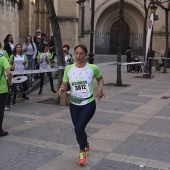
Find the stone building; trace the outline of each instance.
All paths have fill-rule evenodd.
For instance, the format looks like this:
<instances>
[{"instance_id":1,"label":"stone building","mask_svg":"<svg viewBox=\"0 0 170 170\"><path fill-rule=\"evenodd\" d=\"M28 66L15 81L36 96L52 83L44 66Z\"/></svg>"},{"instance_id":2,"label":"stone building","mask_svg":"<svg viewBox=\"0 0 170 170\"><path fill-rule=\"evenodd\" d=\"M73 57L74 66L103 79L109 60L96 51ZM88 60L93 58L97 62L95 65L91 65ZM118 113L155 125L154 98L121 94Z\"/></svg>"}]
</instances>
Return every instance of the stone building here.
<instances>
[{"instance_id":1,"label":"stone building","mask_svg":"<svg viewBox=\"0 0 170 170\"><path fill-rule=\"evenodd\" d=\"M1 42L7 33L11 33L14 37L15 43L19 42L23 43L27 34L34 36L36 28L39 28L46 33L48 38L50 37L52 33L49 22L48 18L48 14L44 0L0 0L0 9L1 17L0 19L2 24L1 29ZM91 12L90 8L91 8L90 0L86 0L83 7L77 4L75 0L54 0L54 4L57 16L58 16L62 37L62 42L63 44L67 43L71 46L71 50L73 50L74 46L79 43L85 43L89 48L90 40ZM94 49L95 53L100 54L112 54L116 53L117 47L116 49L119 27L119 0L95 0L94 28ZM142 0L125 0L124 11L124 40L122 53L126 50L127 46L132 46L137 54L141 54L143 47L143 29L145 13ZM164 10L158 7L156 13L159 17L159 20L154 22L153 43L153 50L154 50L163 54L165 50L165 14ZM163 4L166 7L168 7L168 2ZM20 7L18 9L18 3L20 3ZM170 21L169 23L169 33L170 31ZM170 19L170 11L169 13L169 21ZM150 0L146 2L149 4ZM84 9L84 16L82 15ZM82 30L84 30L82 35Z\"/></svg>"}]
</instances>

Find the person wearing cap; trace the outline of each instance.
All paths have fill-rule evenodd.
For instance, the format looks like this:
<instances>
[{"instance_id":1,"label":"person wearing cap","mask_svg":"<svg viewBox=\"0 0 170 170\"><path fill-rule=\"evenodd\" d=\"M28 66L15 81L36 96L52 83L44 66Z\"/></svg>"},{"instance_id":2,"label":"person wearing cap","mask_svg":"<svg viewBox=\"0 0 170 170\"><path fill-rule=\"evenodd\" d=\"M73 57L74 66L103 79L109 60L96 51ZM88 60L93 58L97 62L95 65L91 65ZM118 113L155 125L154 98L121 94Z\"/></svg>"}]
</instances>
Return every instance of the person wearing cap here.
<instances>
[{"instance_id":1,"label":"person wearing cap","mask_svg":"<svg viewBox=\"0 0 170 170\"><path fill-rule=\"evenodd\" d=\"M37 36L41 36L41 30L39 29L36 30L36 35L34 37L34 44L36 42L37 38Z\"/></svg>"},{"instance_id":2,"label":"person wearing cap","mask_svg":"<svg viewBox=\"0 0 170 170\"><path fill-rule=\"evenodd\" d=\"M35 44L37 49L37 53L36 56L38 56L38 54L42 52L42 49L44 44L42 43L42 39L41 35L40 35L36 37L36 41ZM39 63L38 65L37 60L35 60L35 69L39 69Z\"/></svg>"}]
</instances>

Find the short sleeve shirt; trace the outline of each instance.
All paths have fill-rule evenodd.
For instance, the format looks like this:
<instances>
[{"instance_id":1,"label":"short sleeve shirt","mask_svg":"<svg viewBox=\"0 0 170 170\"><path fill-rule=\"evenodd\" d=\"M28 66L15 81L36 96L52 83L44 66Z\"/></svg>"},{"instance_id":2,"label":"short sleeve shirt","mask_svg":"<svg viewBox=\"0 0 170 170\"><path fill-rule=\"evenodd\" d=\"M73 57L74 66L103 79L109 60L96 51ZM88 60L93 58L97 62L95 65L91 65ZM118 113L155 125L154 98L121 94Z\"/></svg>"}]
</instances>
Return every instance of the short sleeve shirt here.
<instances>
[{"instance_id":1,"label":"short sleeve shirt","mask_svg":"<svg viewBox=\"0 0 170 170\"><path fill-rule=\"evenodd\" d=\"M99 78L102 76L100 71L98 67L96 65L90 64L86 64L86 66L82 68L79 68L74 65L76 64L72 64L72 65L67 66L64 72L63 82L66 82L70 84L71 89L71 93L70 102L76 105L84 105L94 100L93 92L94 90L94 78ZM85 99L88 98L90 99ZM90 97L91 96L93 97ZM78 101L80 102L77 102Z\"/></svg>"},{"instance_id":2,"label":"short sleeve shirt","mask_svg":"<svg viewBox=\"0 0 170 170\"><path fill-rule=\"evenodd\" d=\"M37 59L42 61L42 63L40 63L40 69L47 69L51 68L51 64L47 63L46 58L50 59L51 61L52 57L51 53L47 52L48 53L39 53L39 56L38 54Z\"/></svg>"},{"instance_id":3,"label":"short sleeve shirt","mask_svg":"<svg viewBox=\"0 0 170 170\"><path fill-rule=\"evenodd\" d=\"M8 87L6 78L5 73L5 69L10 68L10 66L8 60L7 61L6 57L2 56L0 56L0 94L3 93L7 93L8 91Z\"/></svg>"},{"instance_id":4,"label":"short sleeve shirt","mask_svg":"<svg viewBox=\"0 0 170 170\"><path fill-rule=\"evenodd\" d=\"M10 57L10 61L13 65L15 67L15 71L24 71L25 70L24 67L24 63L27 62L28 62L28 60L26 56L27 55L14 55L16 56L12 55Z\"/></svg>"}]
</instances>

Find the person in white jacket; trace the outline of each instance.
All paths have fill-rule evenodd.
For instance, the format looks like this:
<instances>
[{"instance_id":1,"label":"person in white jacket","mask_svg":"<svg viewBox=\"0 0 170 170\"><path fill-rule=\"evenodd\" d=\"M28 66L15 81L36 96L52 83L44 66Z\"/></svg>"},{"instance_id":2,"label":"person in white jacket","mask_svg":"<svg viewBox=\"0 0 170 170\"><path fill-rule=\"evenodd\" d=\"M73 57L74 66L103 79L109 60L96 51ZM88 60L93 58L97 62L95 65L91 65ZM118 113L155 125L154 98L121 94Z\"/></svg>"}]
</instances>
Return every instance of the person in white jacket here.
<instances>
[{"instance_id":1,"label":"person in white jacket","mask_svg":"<svg viewBox=\"0 0 170 170\"><path fill-rule=\"evenodd\" d=\"M37 53L37 49L35 43L32 42L32 38L31 35L28 35L26 38L25 44L24 42L22 48L24 54L27 56L28 60L28 70L32 70L34 69L35 59ZM34 77L32 77L34 75L31 75L32 78L32 81L34 81Z\"/></svg>"}]
</instances>

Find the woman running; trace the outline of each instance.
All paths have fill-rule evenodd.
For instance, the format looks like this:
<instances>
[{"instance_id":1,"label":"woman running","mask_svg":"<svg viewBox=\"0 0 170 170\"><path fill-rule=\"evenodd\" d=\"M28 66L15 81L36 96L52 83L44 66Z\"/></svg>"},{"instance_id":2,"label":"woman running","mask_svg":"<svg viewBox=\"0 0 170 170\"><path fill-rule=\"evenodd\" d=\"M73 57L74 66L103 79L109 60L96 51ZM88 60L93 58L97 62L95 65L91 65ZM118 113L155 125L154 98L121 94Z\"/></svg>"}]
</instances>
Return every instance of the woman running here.
<instances>
[{"instance_id":1,"label":"woman running","mask_svg":"<svg viewBox=\"0 0 170 170\"><path fill-rule=\"evenodd\" d=\"M59 96L60 94L61 96L63 92L67 90L68 86L69 83L71 87L70 103L70 107L69 105L72 120L75 130L77 140L80 147L79 159L79 163L80 165L84 165L87 161L86 156L88 152L90 149L89 144L87 140L87 135L85 131L86 126L93 116L95 112L96 108L96 103L94 97L94 83L93 79L96 78L98 85L97 96L98 100L99 100L104 97L103 88L104 81L100 71L98 67L95 65L86 63L87 55L88 51L86 46L80 44L75 47L74 52L76 63L71 65L68 65L65 70L62 84L58 91Z\"/></svg>"}]
</instances>

